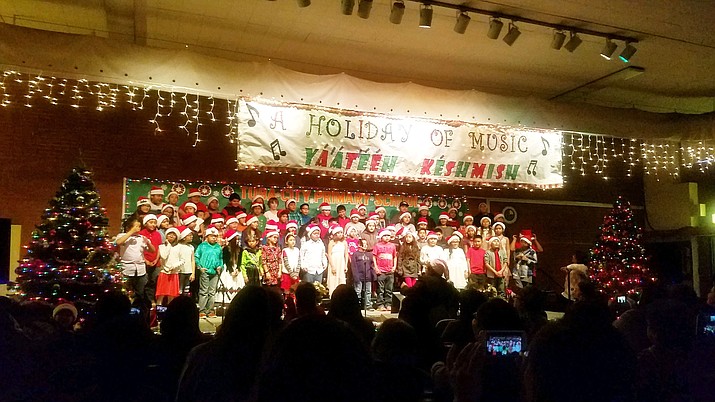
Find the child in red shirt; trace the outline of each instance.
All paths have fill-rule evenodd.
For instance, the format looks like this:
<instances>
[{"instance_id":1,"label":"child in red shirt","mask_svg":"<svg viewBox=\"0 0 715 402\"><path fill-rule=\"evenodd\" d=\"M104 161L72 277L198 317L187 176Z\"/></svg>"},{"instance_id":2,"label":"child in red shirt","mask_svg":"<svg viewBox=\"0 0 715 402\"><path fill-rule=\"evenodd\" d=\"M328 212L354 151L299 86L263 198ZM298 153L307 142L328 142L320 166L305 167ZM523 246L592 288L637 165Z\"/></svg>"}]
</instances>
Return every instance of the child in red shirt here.
<instances>
[{"instance_id":1,"label":"child in red shirt","mask_svg":"<svg viewBox=\"0 0 715 402\"><path fill-rule=\"evenodd\" d=\"M374 245L372 250L373 254L374 266L378 273L377 280L378 284L377 299L377 309L385 311L391 310L391 306L394 278L393 274L396 268L397 262L397 256L396 245L390 241L392 236L391 230L386 229L382 229L379 234L380 241Z\"/></svg>"},{"instance_id":2,"label":"child in red shirt","mask_svg":"<svg viewBox=\"0 0 715 402\"><path fill-rule=\"evenodd\" d=\"M484 263L486 251L482 247L482 239L481 235L475 235L471 242L470 246L468 247L466 256L470 270L469 279L468 279L470 287L475 287L478 289L484 289L486 282L486 269Z\"/></svg>"}]
</instances>

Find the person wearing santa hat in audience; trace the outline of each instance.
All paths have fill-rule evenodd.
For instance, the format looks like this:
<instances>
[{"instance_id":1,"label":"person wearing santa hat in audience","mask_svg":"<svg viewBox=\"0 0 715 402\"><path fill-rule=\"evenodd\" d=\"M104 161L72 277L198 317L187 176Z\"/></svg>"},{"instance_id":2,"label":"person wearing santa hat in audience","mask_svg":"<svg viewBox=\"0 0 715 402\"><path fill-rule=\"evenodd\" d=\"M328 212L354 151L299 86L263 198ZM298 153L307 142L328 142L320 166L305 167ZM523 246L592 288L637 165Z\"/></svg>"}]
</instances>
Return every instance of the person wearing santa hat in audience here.
<instances>
[{"instance_id":1,"label":"person wearing santa hat in audience","mask_svg":"<svg viewBox=\"0 0 715 402\"><path fill-rule=\"evenodd\" d=\"M327 277L327 285L329 292L329 296L340 285L346 283L346 277L348 266L349 253L344 234L344 229L338 225L333 225L330 230L331 239L328 244L327 253L329 265L329 269Z\"/></svg>"},{"instance_id":2,"label":"person wearing santa hat in audience","mask_svg":"<svg viewBox=\"0 0 715 402\"><path fill-rule=\"evenodd\" d=\"M241 204L241 199L240 195L236 193L232 193L229 197L228 205L220 212L227 218L232 217L237 215L241 212L245 212L245 210Z\"/></svg>"},{"instance_id":3,"label":"person wearing santa hat in audience","mask_svg":"<svg viewBox=\"0 0 715 402\"><path fill-rule=\"evenodd\" d=\"M323 274L328 265L325 246L320 237L320 227L316 225L309 225L307 229L308 235L308 239L301 244L300 253L300 259L302 278L300 279L304 282L311 283L317 282L322 283Z\"/></svg>"},{"instance_id":4,"label":"person wearing santa hat in audience","mask_svg":"<svg viewBox=\"0 0 715 402\"><path fill-rule=\"evenodd\" d=\"M195 249L192 243L194 235L193 231L189 228L185 226L180 226L176 228L179 232L179 242L175 247L177 250L178 257L182 262L178 270L179 274L179 287L180 293L186 295L190 293L190 284L195 281Z\"/></svg>"},{"instance_id":5,"label":"person wearing santa hat in audience","mask_svg":"<svg viewBox=\"0 0 715 402\"><path fill-rule=\"evenodd\" d=\"M267 217L263 214L264 206L262 197L254 197L254 200L251 205L251 211L258 221L258 229L262 232L264 232L266 223L268 221Z\"/></svg>"},{"instance_id":6,"label":"person wearing santa hat in audience","mask_svg":"<svg viewBox=\"0 0 715 402\"><path fill-rule=\"evenodd\" d=\"M185 207L187 203L193 203L196 210L192 213L196 213L196 211L202 210L207 211L206 205L201 202L201 195L200 191L196 188L191 188L187 196L188 200L183 203L179 208L179 214L182 216L187 213L191 213L192 212L186 211Z\"/></svg>"},{"instance_id":7,"label":"person wearing santa hat in audience","mask_svg":"<svg viewBox=\"0 0 715 402\"><path fill-rule=\"evenodd\" d=\"M150 206L150 213L157 215L161 213L161 210L164 204L163 200L164 198L164 190L160 187L156 186L152 186L149 192Z\"/></svg>"},{"instance_id":8,"label":"person wearing santa hat in audience","mask_svg":"<svg viewBox=\"0 0 715 402\"><path fill-rule=\"evenodd\" d=\"M428 268L433 260L441 258L443 253L443 248L437 245L439 238L439 234L431 230L427 235L427 244L422 247L420 251L420 261L424 268Z\"/></svg>"},{"instance_id":9,"label":"person wearing santa hat in audience","mask_svg":"<svg viewBox=\"0 0 715 402\"><path fill-rule=\"evenodd\" d=\"M318 220L318 224L320 228L321 232L321 239L327 240L328 235L330 227L330 219L332 218L331 213L331 206L326 202L322 202L319 207L319 213L317 216Z\"/></svg>"},{"instance_id":10,"label":"person wearing santa hat in audience","mask_svg":"<svg viewBox=\"0 0 715 402\"><path fill-rule=\"evenodd\" d=\"M454 227L448 224L449 220L449 215L443 211L439 216L439 224L436 228L440 229L445 240L452 236L454 231Z\"/></svg>"},{"instance_id":11,"label":"person wearing santa hat in audience","mask_svg":"<svg viewBox=\"0 0 715 402\"><path fill-rule=\"evenodd\" d=\"M219 201L217 197L216 196L212 196L208 198L206 203L209 216L213 216L215 214L219 214L220 212Z\"/></svg>"},{"instance_id":12,"label":"person wearing santa hat in audience","mask_svg":"<svg viewBox=\"0 0 715 402\"><path fill-rule=\"evenodd\" d=\"M360 214L356 208L353 208L350 213L350 222L347 223L344 228L346 233L349 234L351 228L355 228L357 232L357 236L359 237L365 229L365 224L360 221Z\"/></svg>"},{"instance_id":13,"label":"person wearing santa hat in audience","mask_svg":"<svg viewBox=\"0 0 715 402\"><path fill-rule=\"evenodd\" d=\"M197 270L199 273L199 306L200 317L212 317L216 315L213 309L219 276L223 265L223 254L221 246L218 243L218 231L213 225L209 225L205 232L205 240L197 248L195 252L195 258Z\"/></svg>"},{"instance_id":14,"label":"person wearing santa hat in audience","mask_svg":"<svg viewBox=\"0 0 715 402\"><path fill-rule=\"evenodd\" d=\"M420 218L425 218L427 222L427 229L430 230L434 229L436 227L436 223L434 221L430 216L430 211L428 206L424 203L422 203L418 208L418 223Z\"/></svg>"},{"instance_id":15,"label":"person wearing santa hat in audience","mask_svg":"<svg viewBox=\"0 0 715 402\"><path fill-rule=\"evenodd\" d=\"M394 273L396 269L398 260L396 246L390 241L393 235L391 231L387 229L382 229L378 235L379 239L378 243L374 245L373 250L374 266L378 272L377 279L378 288L377 293L377 310L389 311L391 308L394 277Z\"/></svg>"},{"instance_id":16,"label":"person wearing santa hat in audience","mask_svg":"<svg viewBox=\"0 0 715 402\"><path fill-rule=\"evenodd\" d=\"M155 305L156 299L156 283L161 267L159 251L159 247L162 243L162 238L157 229L157 220L156 216L152 214L148 214L143 219L143 229L138 233L149 239L154 247L154 251L146 250L144 254L146 264L147 276L147 282L145 288L145 299L152 303L152 309Z\"/></svg>"},{"instance_id":17,"label":"person wearing santa hat in audience","mask_svg":"<svg viewBox=\"0 0 715 402\"><path fill-rule=\"evenodd\" d=\"M257 217L253 215L246 215L246 227L243 232L241 240L241 244L244 249L248 246L248 242L249 238L253 238L258 239L259 244L261 243L262 231L258 229L259 221Z\"/></svg>"},{"instance_id":18,"label":"person wearing santa hat in audience","mask_svg":"<svg viewBox=\"0 0 715 402\"><path fill-rule=\"evenodd\" d=\"M460 246L461 240L461 233L456 232L447 239L448 247L444 249L442 259L446 261L449 272L449 278L455 288L459 290L464 289L467 285L467 281L469 272L468 269L469 269L464 251Z\"/></svg>"}]
</instances>

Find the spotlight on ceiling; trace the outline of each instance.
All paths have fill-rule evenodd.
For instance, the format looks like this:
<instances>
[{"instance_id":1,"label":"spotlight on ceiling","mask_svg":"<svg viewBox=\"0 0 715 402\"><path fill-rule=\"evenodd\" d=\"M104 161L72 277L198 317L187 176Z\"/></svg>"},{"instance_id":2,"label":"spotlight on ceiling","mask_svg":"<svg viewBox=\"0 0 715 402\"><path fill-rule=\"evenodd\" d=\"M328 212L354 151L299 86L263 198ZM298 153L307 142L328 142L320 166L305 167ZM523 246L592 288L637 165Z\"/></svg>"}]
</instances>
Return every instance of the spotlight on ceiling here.
<instances>
[{"instance_id":1,"label":"spotlight on ceiling","mask_svg":"<svg viewBox=\"0 0 715 402\"><path fill-rule=\"evenodd\" d=\"M577 33L573 32L571 32L569 41L564 45L564 47L567 51L572 52L582 43L582 39L579 37Z\"/></svg>"},{"instance_id":2,"label":"spotlight on ceiling","mask_svg":"<svg viewBox=\"0 0 715 402\"><path fill-rule=\"evenodd\" d=\"M431 5L423 3L420 8L420 12L419 25L420 28L431 28L433 12Z\"/></svg>"},{"instance_id":3,"label":"spotlight on ceiling","mask_svg":"<svg viewBox=\"0 0 715 402\"><path fill-rule=\"evenodd\" d=\"M632 44L627 42L625 47L624 49L619 56L620 60L626 63L628 63L637 50Z\"/></svg>"},{"instance_id":4,"label":"spotlight on ceiling","mask_svg":"<svg viewBox=\"0 0 715 402\"><path fill-rule=\"evenodd\" d=\"M509 25L509 27L507 33L503 38L503 40L507 45L512 46L521 34L521 33L517 26L512 21Z\"/></svg>"},{"instance_id":5,"label":"spotlight on ceiling","mask_svg":"<svg viewBox=\"0 0 715 402\"><path fill-rule=\"evenodd\" d=\"M457 19L454 28L454 32L461 34L464 34L471 20L471 19L468 14L464 12L460 12L457 17Z\"/></svg>"},{"instance_id":6,"label":"spotlight on ceiling","mask_svg":"<svg viewBox=\"0 0 715 402\"><path fill-rule=\"evenodd\" d=\"M487 35L488 38L493 39L497 39L500 33L503 26L503 22L501 22L501 20L497 18L492 18L490 21L489 25L489 29Z\"/></svg>"},{"instance_id":7,"label":"spotlight on ceiling","mask_svg":"<svg viewBox=\"0 0 715 402\"><path fill-rule=\"evenodd\" d=\"M371 9L373 4L373 0L360 0L358 4L358 9L357 13L360 18L367 19L369 18Z\"/></svg>"},{"instance_id":8,"label":"spotlight on ceiling","mask_svg":"<svg viewBox=\"0 0 715 402\"><path fill-rule=\"evenodd\" d=\"M341 11L343 15L352 15L354 6L355 4L355 0L342 0L341 5Z\"/></svg>"},{"instance_id":9,"label":"spotlight on ceiling","mask_svg":"<svg viewBox=\"0 0 715 402\"><path fill-rule=\"evenodd\" d=\"M405 9L405 5L402 0L398 0L393 3L389 19L390 22L394 24L400 24L404 15Z\"/></svg>"},{"instance_id":10,"label":"spotlight on ceiling","mask_svg":"<svg viewBox=\"0 0 715 402\"><path fill-rule=\"evenodd\" d=\"M297 5L302 8L307 7L311 5L311 0L297 0Z\"/></svg>"},{"instance_id":11,"label":"spotlight on ceiling","mask_svg":"<svg viewBox=\"0 0 715 402\"><path fill-rule=\"evenodd\" d=\"M608 60L611 60L612 55L615 51L617 47L616 43L612 42L611 40L607 38L603 48L600 54L603 57Z\"/></svg>"},{"instance_id":12,"label":"spotlight on ceiling","mask_svg":"<svg viewBox=\"0 0 715 402\"><path fill-rule=\"evenodd\" d=\"M555 50L560 50L564 43L566 36L562 31L555 31L554 32L551 43L551 48Z\"/></svg>"}]
</instances>

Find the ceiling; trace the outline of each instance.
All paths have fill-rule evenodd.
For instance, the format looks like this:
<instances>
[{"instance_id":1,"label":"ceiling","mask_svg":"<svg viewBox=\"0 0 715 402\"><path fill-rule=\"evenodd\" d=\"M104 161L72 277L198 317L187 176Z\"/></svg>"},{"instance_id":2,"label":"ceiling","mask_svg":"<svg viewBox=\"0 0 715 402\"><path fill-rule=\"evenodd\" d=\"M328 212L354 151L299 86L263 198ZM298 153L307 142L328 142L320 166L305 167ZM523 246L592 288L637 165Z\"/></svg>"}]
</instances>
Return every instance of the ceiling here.
<instances>
[{"instance_id":1,"label":"ceiling","mask_svg":"<svg viewBox=\"0 0 715 402\"><path fill-rule=\"evenodd\" d=\"M454 33L456 10L435 5L431 29L418 28L419 2L406 0L406 10L400 26L388 22L392 0L374 0L369 19L340 14L340 0L312 0L310 7L298 8L296 0L64 0L12 0L0 3L0 22L32 28L85 35L93 35L160 48L186 48L201 53L242 61L270 61L293 70L316 74L345 73L379 82L411 82L447 89L471 89L495 94L575 101L617 107L632 107L655 112L703 113L713 111L715 103L715 32L715 2L695 0L608 0L527 0L467 1L443 0L442 4L459 5L571 27L636 38L638 51L627 65L614 57L610 62L598 55L605 41L601 37L582 35L583 43L574 53L549 48L554 30L547 27L517 22L522 34L512 47L500 40L487 39L489 16L474 13L466 34ZM645 72L627 80L615 79L592 83L629 65L643 68ZM557 97L575 89L577 96ZM617 55L623 48L623 43L618 41Z\"/></svg>"}]
</instances>

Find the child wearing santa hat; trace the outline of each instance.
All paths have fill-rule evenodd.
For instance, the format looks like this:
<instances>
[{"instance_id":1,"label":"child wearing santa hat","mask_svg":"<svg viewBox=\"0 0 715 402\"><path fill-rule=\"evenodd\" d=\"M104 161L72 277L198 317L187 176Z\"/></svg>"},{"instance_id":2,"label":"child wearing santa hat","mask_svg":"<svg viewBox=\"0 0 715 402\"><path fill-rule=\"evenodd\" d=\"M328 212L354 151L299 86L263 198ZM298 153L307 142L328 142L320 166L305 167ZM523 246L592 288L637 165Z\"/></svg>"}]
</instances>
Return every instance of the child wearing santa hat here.
<instances>
[{"instance_id":1,"label":"child wearing santa hat","mask_svg":"<svg viewBox=\"0 0 715 402\"><path fill-rule=\"evenodd\" d=\"M245 286L244 278L240 271L241 256L240 233L233 228L227 228L224 235L225 244L222 249L223 263L223 269L220 275L219 280L222 285L216 295L216 302L225 303L230 303L233 299L239 290ZM234 218L229 218L235 220L231 224L237 223Z\"/></svg>"},{"instance_id":2,"label":"child wearing santa hat","mask_svg":"<svg viewBox=\"0 0 715 402\"><path fill-rule=\"evenodd\" d=\"M464 251L460 246L461 238L457 232L447 239L448 247L444 249L442 260L446 260L449 273L449 278L455 288L459 290L463 289L467 286L468 270L468 266L466 257Z\"/></svg>"},{"instance_id":3,"label":"child wearing santa hat","mask_svg":"<svg viewBox=\"0 0 715 402\"><path fill-rule=\"evenodd\" d=\"M307 229L308 239L302 243L300 250L300 260L303 282L312 283L317 282L322 283L323 274L328 264L325 246L320 237L320 228L316 225L309 225Z\"/></svg>"},{"instance_id":4,"label":"child wearing santa hat","mask_svg":"<svg viewBox=\"0 0 715 402\"><path fill-rule=\"evenodd\" d=\"M425 269L430 266L431 262L437 259L441 259L443 252L442 247L438 246L437 243L439 239L439 234L431 230L427 235L427 244L422 247L420 251L420 261Z\"/></svg>"},{"instance_id":5,"label":"child wearing santa hat","mask_svg":"<svg viewBox=\"0 0 715 402\"><path fill-rule=\"evenodd\" d=\"M533 279L535 267L538 261L537 253L532 246L532 241L527 237L522 235L520 238L521 247L515 252L514 256L515 266L512 275L514 282L517 287L522 288L526 285L533 283Z\"/></svg>"},{"instance_id":6,"label":"child wearing santa hat","mask_svg":"<svg viewBox=\"0 0 715 402\"><path fill-rule=\"evenodd\" d=\"M276 227L268 229L265 234L265 240L266 244L261 247L261 255L259 267L259 274L262 279L262 285L270 290L278 291L281 280L282 253L278 243L279 232Z\"/></svg>"},{"instance_id":7,"label":"child wearing santa hat","mask_svg":"<svg viewBox=\"0 0 715 402\"><path fill-rule=\"evenodd\" d=\"M210 225L205 232L205 241L200 244L197 248L195 254L196 265L199 272L199 306L200 317L215 316L213 309L219 276L223 265L223 255L221 247L218 243L218 231L214 226Z\"/></svg>"},{"instance_id":8,"label":"child wearing santa hat","mask_svg":"<svg viewBox=\"0 0 715 402\"><path fill-rule=\"evenodd\" d=\"M185 226L176 227L179 233L179 243L174 247L177 251L178 257L182 262L178 269L179 279L179 290L181 294L186 294L190 293L190 285L195 279L195 250L192 242L194 235L192 230Z\"/></svg>"},{"instance_id":9,"label":"child wearing santa hat","mask_svg":"<svg viewBox=\"0 0 715 402\"><path fill-rule=\"evenodd\" d=\"M156 290L156 283L161 267L159 251L159 247L162 243L162 238L157 229L157 217L152 214L148 214L143 219L143 229L138 233L149 239L153 246L154 251L146 250L144 256L146 261L147 279L147 283L145 289L146 300L155 304L156 298L155 294Z\"/></svg>"},{"instance_id":10,"label":"child wearing santa hat","mask_svg":"<svg viewBox=\"0 0 715 402\"><path fill-rule=\"evenodd\" d=\"M187 213L195 213L199 210L208 211L206 205L201 202L201 192L196 188L190 188L187 196L188 200L183 203L179 208L179 214L182 216ZM194 212L187 211L185 207L188 203L192 203L194 207Z\"/></svg>"},{"instance_id":11,"label":"child wearing santa hat","mask_svg":"<svg viewBox=\"0 0 715 402\"><path fill-rule=\"evenodd\" d=\"M328 244L327 253L329 265L329 269L327 277L327 283L329 291L329 296L341 284L345 284L349 254L347 244L345 240L343 227L336 225L330 228L331 239Z\"/></svg>"},{"instance_id":12,"label":"child wearing santa hat","mask_svg":"<svg viewBox=\"0 0 715 402\"><path fill-rule=\"evenodd\" d=\"M346 232L349 236L351 228L355 228L359 237L365 229L365 224L360 221L360 214L357 209L352 209L350 213L350 222L347 223L344 228Z\"/></svg>"},{"instance_id":13,"label":"child wearing santa hat","mask_svg":"<svg viewBox=\"0 0 715 402\"><path fill-rule=\"evenodd\" d=\"M398 260L396 246L390 241L393 235L391 231L387 229L382 229L378 235L379 239L378 243L374 245L373 250L374 265L379 273L377 277L378 290L377 291L377 310L389 311L391 307L394 278L394 273L396 269Z\"/></svg>"},{"instance_id":14,"label":"child wearing santa hat","mask_svg":"<svg viewBox=\"0 0 715 402\"><path fill-rule=\"evenodd\" d=\"M156 186L152 186L149 192L150 208L150 213L157 215L161 213L161 210L164 204L163 202L164 194L164 190L160 187Z\"/></svg>"},{"instance_id":15,"label":"child wearing santa hat","mask_svg":"<svg viewBox=\"0 0 715 402\"><path fill-rule=\"evenodd\" d=\"M184 263L180 254L180 249L177 248L180 233L177 228L170 228L165 232L166 239L164 243L159 246L159 253L162 261L161 268L157 281L156 292L157 304L165 305L171 302L175 297L179 296L179 270Z\"/></svg>"},{"instance_id":16,"label":"child wearing santa hat","mask_svg":"<svg viewBox=\"0 0 715 402\"><path fill-rule=\"evenodd\" d=\"M318 223L319 228L320 226L321 235L320 233L321 239L327 239L329 232L330 226L330 220L332 217L331 212L331 208L330 203L324 202L319 205L319 214L317 215Z\"/></svg>"}]
</instances>

